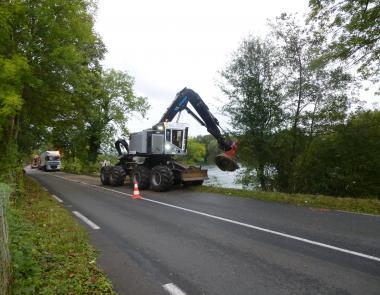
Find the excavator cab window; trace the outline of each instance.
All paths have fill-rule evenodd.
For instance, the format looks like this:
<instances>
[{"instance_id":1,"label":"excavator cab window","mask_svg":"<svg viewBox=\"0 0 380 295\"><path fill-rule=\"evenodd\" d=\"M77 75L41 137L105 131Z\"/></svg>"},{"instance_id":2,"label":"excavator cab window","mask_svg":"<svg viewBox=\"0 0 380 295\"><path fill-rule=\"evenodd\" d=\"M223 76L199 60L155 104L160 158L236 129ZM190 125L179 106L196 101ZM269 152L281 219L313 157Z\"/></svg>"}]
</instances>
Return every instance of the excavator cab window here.
<instances>
[{"instance_id":1,"label":"excavator cab window","mask_svg":"<svg viewBox=\"0 0 380 295\"><path fill-rule=\"evenodd\" d=\"M172 132L172 143L178 147L182 149L183 135L183 130L177 130L173 129Z\"/></svg>"}]
</instances>

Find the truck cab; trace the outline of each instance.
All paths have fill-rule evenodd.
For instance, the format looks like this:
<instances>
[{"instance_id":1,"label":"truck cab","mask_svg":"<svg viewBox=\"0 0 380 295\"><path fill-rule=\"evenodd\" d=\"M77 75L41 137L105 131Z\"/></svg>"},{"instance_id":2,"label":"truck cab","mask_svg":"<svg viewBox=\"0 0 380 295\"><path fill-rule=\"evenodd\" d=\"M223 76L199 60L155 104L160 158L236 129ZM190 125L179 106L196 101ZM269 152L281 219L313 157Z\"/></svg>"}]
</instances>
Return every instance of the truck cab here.
<instances>
[{"instance_id":1,"label":"truck cab","mask_svg":"<svg viewBox=\"0 0 380 295\"><path fill-rule=\"evenodd\" d=\"M46 151L42 153L40 157L40 164L39 168L42 170L47 171L59 171L61 168L60 154L59 151Z\"/></svg>"}]
</instances>

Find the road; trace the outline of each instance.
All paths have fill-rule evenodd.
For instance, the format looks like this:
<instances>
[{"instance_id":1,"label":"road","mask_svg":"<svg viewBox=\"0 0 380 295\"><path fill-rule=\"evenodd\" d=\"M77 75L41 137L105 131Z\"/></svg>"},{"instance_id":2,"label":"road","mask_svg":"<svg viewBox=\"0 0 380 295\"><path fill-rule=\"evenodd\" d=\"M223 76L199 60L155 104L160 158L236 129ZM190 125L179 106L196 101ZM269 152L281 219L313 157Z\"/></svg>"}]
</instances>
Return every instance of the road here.
<instances>
[{"instance_id":1,"label":"road","mask_svg":"<svg viewBox=\"0 0 380 295\"><path fill-rule=\"evenodd\" d=\"M163 193L142 191L143 200L131 200L132 188L125 186L116 188L100 186L98 179L85 176L77 176L61 172L49 173L30 169L26 172L36 179L50 192L77 218L83 216L94 224L89 224L78 218L78 222L83 223L90 234L92 244L99 250L98 264L108 275L119 294L286 294L380 294L380 217L367 215L308 208L276 203L179 190Z\"/></svg>"}]
</instances>

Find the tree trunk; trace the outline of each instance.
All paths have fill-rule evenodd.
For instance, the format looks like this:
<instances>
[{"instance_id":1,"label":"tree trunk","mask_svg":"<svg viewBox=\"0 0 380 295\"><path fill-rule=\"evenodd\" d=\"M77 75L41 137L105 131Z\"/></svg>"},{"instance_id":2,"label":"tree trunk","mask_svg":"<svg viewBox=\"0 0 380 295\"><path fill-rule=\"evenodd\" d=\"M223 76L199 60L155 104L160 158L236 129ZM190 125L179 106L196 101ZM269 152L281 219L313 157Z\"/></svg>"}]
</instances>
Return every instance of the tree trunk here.
<instances>
[{"instance_id":1,"label":"tree trunk","mask_svg":"<svg viewBox=\"0 0 380 295\"><path fill-rule=\"evenodd\" d=\"M266 191L267 191L266 180L265 174L264 171L264 166L263 164L259 164L259 167L257 169L257 175L260 183L261 189L261 190Z\"/></svg>"},{"instance_id":2,"label":"tree trunk","mask_svg":"<svg viewBox=\"0 0 380 295\"><path fill-rule=\"evenodd\" d=\"M297 134L297 130L300 114L301 105L302 97L302 84L303 80L302 73L302 68L301 53L299 53L298 56L299 73L298 88L298 98L296 111L292 128L292 135L293 139L292 148L291 162L293 162L296 156L296 152Z\"/></svg>"},{"instance_id":3,"label":"tree trunk","mask_svg":"<svg viewBox=\"0 0 380 295\"><path fill-rule=\"evenodd\" d=\"M100 147L100 141L98 137L94 135L92 136L90 136L89 141L88 160L91 163L95 163L97 159L98 151Z\"/></svg>"}]
</instances>

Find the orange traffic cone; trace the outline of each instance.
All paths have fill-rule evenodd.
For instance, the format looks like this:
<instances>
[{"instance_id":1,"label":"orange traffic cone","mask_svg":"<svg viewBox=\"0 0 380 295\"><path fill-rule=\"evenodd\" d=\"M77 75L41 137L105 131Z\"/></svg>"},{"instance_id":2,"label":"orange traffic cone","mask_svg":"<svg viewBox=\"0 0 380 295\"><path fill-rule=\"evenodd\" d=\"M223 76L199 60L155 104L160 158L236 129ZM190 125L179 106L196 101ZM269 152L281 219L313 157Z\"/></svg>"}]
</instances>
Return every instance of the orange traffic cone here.
<instances>
[{"instance_id":1,"label":"orange traffic cone","mask_svg":"<svg viewBox=\"0 0 380 295\"><path fill-rule=\"evenodd\" d=\"M134 188L133 192L132 199L141 199L141 197L138 187L138 181L137 183L136 179L134 179Z\"/></svg>"}]
</instances>

